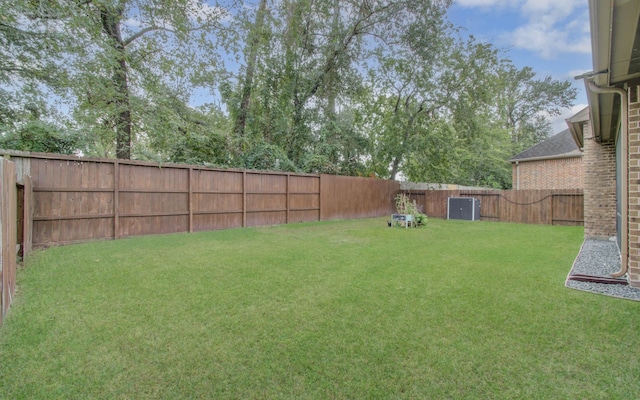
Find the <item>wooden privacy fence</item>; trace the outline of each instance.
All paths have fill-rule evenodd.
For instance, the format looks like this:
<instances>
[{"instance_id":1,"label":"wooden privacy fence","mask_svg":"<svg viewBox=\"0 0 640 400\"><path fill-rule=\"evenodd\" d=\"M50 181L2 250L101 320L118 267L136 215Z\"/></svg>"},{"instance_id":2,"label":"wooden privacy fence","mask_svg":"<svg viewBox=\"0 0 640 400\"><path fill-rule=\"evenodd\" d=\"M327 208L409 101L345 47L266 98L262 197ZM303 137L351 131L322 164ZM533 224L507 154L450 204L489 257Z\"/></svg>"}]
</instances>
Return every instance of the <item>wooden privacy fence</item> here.
<instances>
[{"instance_id":1,"label":"wooden privacy fence","mask_svg":"<svg viewBox=\"0 0 640 400\"><path fill-rule=\"evenodd\" d=\"M430 217L441 218L447 218L447 198L452 197L472 197L480 199L480 220L535 224L564 225L583 225L584 221L583 193L582 189L565 189L563 190L513 190L509 191L491 190L442 190L406 191L424 213Z\"/></svg>"},{"instance_id":2,"label":"wooden privacy fence","mask_svg":"<svg viewBox=\"0 0 640 400\"><path fill-rule=\"evenodd\" d=\"M397 182L366 178L240 170L224 170L195 166L102 159L84 159L54 154L6 152L16 164L19 177L31 176L33 189L32 232L33 246L46 246L104 239L115 239L138 235L189 232L231 228L284 224L297 222L383 216L392 212L394 197L400 189Z\"/></svg>"}]
</instances>

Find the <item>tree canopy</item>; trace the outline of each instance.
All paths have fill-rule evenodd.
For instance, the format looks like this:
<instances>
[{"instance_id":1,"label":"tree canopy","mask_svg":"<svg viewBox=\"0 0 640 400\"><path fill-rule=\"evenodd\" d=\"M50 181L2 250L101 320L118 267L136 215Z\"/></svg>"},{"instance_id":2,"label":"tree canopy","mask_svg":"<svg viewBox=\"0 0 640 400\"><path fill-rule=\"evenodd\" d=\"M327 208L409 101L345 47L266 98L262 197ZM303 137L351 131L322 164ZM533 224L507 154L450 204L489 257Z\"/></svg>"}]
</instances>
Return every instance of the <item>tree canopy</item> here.
<instances>
[{"instance_id":1,"label":"tree canopy","mask_svg":"<svg viewBox=\"0 0 640 400\"><path fill-rule=\"evenodd\" d=\"M0 147L112 157L195 163L218 166L371 176L395 179L402 175L414 181L432 181L510 188L509 157L549 136L549 115L557 115L573 101L576 92L565 82L539 76L530 68L517 68L504 53L492 45L465 36L445 18L449 0L257 0L249 4L232 0L214 5L197 0L17 0L10 7L5 1L0 10Z\"/></svg>"}]
</instances>

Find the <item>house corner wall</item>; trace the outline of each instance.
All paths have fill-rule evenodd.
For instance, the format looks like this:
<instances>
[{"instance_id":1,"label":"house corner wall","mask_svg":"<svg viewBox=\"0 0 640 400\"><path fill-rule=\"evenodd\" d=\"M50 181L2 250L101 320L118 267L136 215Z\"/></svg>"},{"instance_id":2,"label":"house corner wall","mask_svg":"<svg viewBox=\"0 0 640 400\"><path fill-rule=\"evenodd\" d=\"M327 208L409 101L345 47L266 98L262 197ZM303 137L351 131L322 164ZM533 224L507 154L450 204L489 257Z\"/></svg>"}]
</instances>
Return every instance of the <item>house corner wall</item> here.
<instances>
[{"instance_id":1,"label":"house corner wall","mask_svg":"<svg viewBox=\"0 0 640 400\"><path fill-rule=\"evenodd\" d=\"M640 287L640 87L637 86L629 89L628 138L629 159L628 174L629 185L628 202L629 225L628 244L629 248L628 265L628 276L629 284L634 287Z\"/></svg>"},{"instance_id":2,"label":"house corner wall","mask_svg":"<svg viewBox=\"0 0 640 400\"><path fill-rule=\"evenodd\" d=\"M590 122L585 125L583 134L584 140L583 166L584 170L584 230L586 238L607 238L616 236L616 155L614 143L599 143L595 141Z\"/></svg>"}]
</instances>

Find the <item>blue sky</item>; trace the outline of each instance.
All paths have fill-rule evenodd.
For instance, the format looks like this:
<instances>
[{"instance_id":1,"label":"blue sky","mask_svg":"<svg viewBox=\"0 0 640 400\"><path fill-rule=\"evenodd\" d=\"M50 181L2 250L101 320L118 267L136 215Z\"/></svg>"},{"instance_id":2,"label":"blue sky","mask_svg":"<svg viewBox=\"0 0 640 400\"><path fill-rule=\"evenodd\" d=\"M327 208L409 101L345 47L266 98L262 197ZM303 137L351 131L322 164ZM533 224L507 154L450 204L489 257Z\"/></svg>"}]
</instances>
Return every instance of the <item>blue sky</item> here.
<instances>
[{"instance_id":1,"label":"blue sky","mask_svg":"<svg viewBox=\"0 0 640 400\"><path fill-rule=\"evenodd\" d=\"M573 80L574 76L592 70L590 46L588 4L587 0L455 0L454 4L449 10L448 14L451 22L464 28L467 34L473 35L480 40L490 42L500 49L520 68L530 65L541 79L548 75L557 80L570 80L579 91L573 108L565 110L562 116L552 118L554 134L566 128L565 119L576 113L587 105L585 90L583 82Z\"/></svg>"}]
</instances>

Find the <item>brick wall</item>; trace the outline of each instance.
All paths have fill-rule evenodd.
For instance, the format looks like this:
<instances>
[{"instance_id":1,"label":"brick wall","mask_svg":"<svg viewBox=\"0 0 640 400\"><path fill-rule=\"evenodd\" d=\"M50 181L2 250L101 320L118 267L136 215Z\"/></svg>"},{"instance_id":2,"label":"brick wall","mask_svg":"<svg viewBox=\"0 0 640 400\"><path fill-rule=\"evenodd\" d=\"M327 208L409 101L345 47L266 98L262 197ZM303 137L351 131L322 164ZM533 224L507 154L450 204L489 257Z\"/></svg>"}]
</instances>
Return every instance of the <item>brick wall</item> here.
<instances>
[{"instance_id":1,"label":"brick wall","mask_svg":"<svg viewBox=\"0 0 640 400\"><path fill-rule=\"evenodd\" d=\"M629 203L628 207L629 217L629 242L628 273L630 286L640 287L640 100L639 87L630 88L628 139L629 153Z\"/></svg>"},{"instance_id":2,"label":"brick wall","mask_svg":"<svg viewBox=\"0 0 640 400\"><path fill-rule=\"evenodd\" d=\"M584 177L582 157L565 158L545 160L527 161L522 161L517 165L512 163L513 183L513 188L521 190L554 189L580 189L584 187Z\"/></svg>"},{"instance_id":3,"label":"brick wall","mask_svg":"<svg viewBox=\"0 0 640 400\"><path fill-rule=\"evenodd\" d=\"M602 238L616 236L616 168L615 143L597 143L594 139L590 122L585 125L583 134L584 138L583 168L584 172L584 225L586 238L595 237Z\"/></svg>"}]
</instances>

